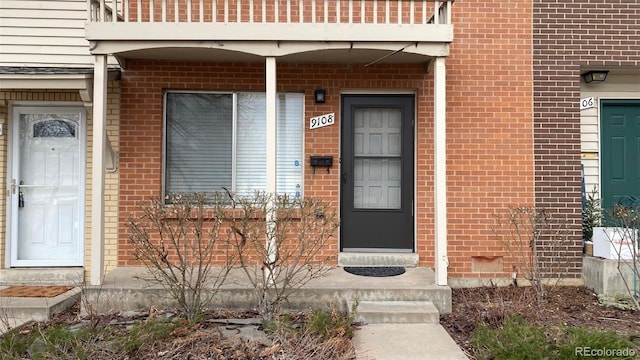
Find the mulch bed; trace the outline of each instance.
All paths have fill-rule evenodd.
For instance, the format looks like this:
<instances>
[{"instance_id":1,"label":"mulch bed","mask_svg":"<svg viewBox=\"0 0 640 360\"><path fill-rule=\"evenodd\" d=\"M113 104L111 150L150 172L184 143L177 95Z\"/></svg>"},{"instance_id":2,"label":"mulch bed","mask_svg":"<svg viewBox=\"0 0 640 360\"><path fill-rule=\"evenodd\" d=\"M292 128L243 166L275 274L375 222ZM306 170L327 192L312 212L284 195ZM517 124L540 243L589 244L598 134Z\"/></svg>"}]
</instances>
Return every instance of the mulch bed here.
<instances>
[{"instance_id":1,"label":"mulch bed","mask_svg":"<svg viewBox=\"0 0 640 360\"><path fill-rule=\"evenodd\" d=\"M18 336L23 337L33 333L42 334L44 329L55 326L70 329L79 329L78 325L95 330L95 335L88 344L78 342L74 346L88 349L91 360L135 359L142 360L214 359L225 360L272 360L276 359L341 360L355 360L355 351L350 337L342 333L333 334L329 339L322 339L316 336L287 336L285 332L270 335L268 341L263 338L247 339L241 333L230 335L237 327L232 325L226 325L226 319L255 319L259 314L254 311L220 310L204 313L201 320L191 325L178 318L172 318L181 325L164 338L155 340L151 339L125 354L120 351L115 353L109 340L102 337L106 334L119 333L123 335L130 332L134 324L145 323L155 318L170 319L167 315L176 313L153 309L149 312L131 312L127 314L93 315L80 316L80 300L70 308L44 323L31 323L19 329ZM289 313L288 317L292 324L300 324L306 317L307 313ZM57 358L73 358L71 349L60 347L71 355ZM20 359L30 358L26 350ZM104 331L108 326L110 331ZM6 358L0 353L0 358Z\"/></svg>"},{"instance_id":2,"label":"mulch bed","mask_svg":"<svg viewBox=\"0 0 640 360\"><path fill-rule=\"evenodd\" d=\"M464 349L472 353L470 342L472 332L478 324L483 322L494 327L501 326L506 316L517 313L530 323L547 327L567 326L574 327L581 327L604 331L614 331L620 334L640 334L640 312L635 310L622 310L617 308L604 306L599 303L597 295L587 288L570 286L559 286L548 289L549 295L541 302L536 301L536 295L531 287L487 287L468 289L452 289L452 313L441 316L440 321L457 343Z\"/></svg>"}]
</instances>

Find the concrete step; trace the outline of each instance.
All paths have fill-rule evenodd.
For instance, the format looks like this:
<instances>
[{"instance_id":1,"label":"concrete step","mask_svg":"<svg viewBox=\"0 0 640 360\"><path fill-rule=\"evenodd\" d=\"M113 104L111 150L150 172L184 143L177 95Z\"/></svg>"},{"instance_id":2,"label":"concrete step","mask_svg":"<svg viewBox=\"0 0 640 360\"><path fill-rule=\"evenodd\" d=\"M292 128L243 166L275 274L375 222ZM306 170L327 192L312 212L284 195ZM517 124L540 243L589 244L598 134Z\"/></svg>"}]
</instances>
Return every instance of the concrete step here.
<instances>
[{"instance_id":1,"label":"concrete step","mask_svg":"<svg viewBox=\"0 0 640 360\"><path fill-rule=\"evenodd\" d=\"M7 269L0 269L0 285L62 285L77 286L83 284L84 280L84 269L80 268L9 268Z\"/></svg>"},{"instance_id":2,"label":"concrete step","mask_svg":"<svg viewBox=\"0 0 640 360\"><path fill-rule=\"evenodd\" d=\"M63 311L71 307L80 297L81 293L81 289L77 287L57 296L48 298L39 297L0 297L0 319L11 324L10 328L16 327L30 321L45 321L51 319L54 315ZM6 331L7 329L1 329Z\"/></svg>"},{"instance_id":3,"label":"concrete step","mask_svg":"<svg viewBox=\"0 0 640 360\"><path fill-rule=\"evenodd\" d=\"M417 266L419 258L417 254L411 253L355 253L343 252L338 254L338 263L340 267L351 266L392 266L415 267Z\"/></svg>"},{"instance_id":4,"label":"concrete step","mask_svg":"<svg viewBox=\"0 0 640 360\"><path fill-rule=\"evenodd\" d=\"M395 324L413 324L428 323L435 324L439 323L439 314L438 310L431 301L361 301L357 303L355 320L370 324L380 324L384 323ZM348 301L348 308L350 312L354 309L354 301Z\"/></svg>"}]
</instances>

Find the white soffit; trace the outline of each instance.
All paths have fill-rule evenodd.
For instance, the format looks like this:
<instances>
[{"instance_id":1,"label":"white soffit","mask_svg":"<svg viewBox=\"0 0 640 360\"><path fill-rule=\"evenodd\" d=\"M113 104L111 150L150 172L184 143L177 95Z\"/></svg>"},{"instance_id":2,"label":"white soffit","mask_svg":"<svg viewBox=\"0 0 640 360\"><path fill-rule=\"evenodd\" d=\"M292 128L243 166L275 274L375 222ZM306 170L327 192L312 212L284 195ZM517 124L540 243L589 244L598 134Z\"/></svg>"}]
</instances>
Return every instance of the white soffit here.
<instances>
[{"instance_id":1,"label":"white soffit","mask_svg":"<svg viewBox=\"0 0 640 360\"><path fill-rule=\"evenodd\" d=\"M0 74L0 88L5 89L87 89L92 87L92 74Z\"/></svg>"}]
</instances>

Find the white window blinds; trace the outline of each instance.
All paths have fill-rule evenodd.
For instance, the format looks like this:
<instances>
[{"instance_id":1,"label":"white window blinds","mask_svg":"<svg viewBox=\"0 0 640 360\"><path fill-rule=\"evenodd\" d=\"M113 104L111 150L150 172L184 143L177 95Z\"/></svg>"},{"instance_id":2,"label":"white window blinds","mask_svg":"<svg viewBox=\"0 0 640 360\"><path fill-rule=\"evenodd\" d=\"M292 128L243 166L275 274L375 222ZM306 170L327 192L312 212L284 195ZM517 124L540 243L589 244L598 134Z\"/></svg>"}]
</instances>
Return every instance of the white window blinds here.
<instances>
[{"instance_id":1,"label":"white window blinds","mask_svg":"<svg viewBox=\"0 0 640 360\"><path fill-rule=\"evenodd\" d=\"M182 93L168 92L167 96L165 193L219 191L224 187L241 195L251 195L255 190L266 190L266 102L264 93L239 93L234 96L230 94ZM303 133L304 129L303 108L303 94L277 94L277 173L278 193L301 197L303 173Z\"/></svg>"},{"instance_id":2,"label":"white window blinds","mask_svg":"<svg viewBox=\"0 0 640 360\"><path fill-rule=\"evenodd\" d=\"M192 94L180 93L167 93L166 148L166 171L165 178L167 193L210 192L223 187L232 188L232 124L232 95L196 93Z\"/></svg>"},{"instance_id":3,"label":"white window blinds","mask_svg":"<svg viewBox=\"0 0 640 360\"><path fill-rule=\"evenodd\" d=\"M266 190L266 184L266 105L265 94L261 93L247 93L238 95L236 138L236 181L234 191L240 195L250 195L256 190Z\"/></svg>"},{"instance_id":4,"label":"white window blinds","mask_svg":"<svg viewBox=\"0 0 640 360\"><path fill-rule=\"evenodd\" d=\"M303 162L303 147L304 117L303 108L304 98L303 94L290 94L278 94L277 119L277 190L279 194L288 194L292 196L298 197L302 196Z\"/></svg>"}]
</instances>

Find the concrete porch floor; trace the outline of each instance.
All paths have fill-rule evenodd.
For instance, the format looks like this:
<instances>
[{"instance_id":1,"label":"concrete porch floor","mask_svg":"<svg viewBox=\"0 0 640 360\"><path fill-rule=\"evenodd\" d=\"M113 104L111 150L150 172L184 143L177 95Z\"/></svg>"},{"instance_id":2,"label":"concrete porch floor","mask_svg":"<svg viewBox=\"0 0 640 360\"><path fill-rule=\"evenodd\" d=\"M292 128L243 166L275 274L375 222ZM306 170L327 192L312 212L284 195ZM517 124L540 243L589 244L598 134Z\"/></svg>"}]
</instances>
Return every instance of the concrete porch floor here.
<instances>
[{"instance_id":1,"label":"concrete porch floor","mask_svg":"<svg viewBox=\"0 0 640 360\"><path fill-rule=\"evenodd\" d=\"M429 268L407 268L404 274L391 277L371 277L359 276L348 273L338 266L329 270L326 276L312 280L292 295L289 299L289 303L293 309L324 306L331 305L345 307L347 301L431 301L441 314L451 312L451 289L447 286L435 286L434 272ZM120 267L106 273L102 285L96 286L87 285L83 290L83 296L97 311L106 312L149 309L151 306L170 307L174 305L166 290L157 284L144 280L148 273L144 267ZM212 301L212 306L219 308L252 308L254 304L251 287L242 269L235 268L230 272L225 282ZM215 268L211 276L215 276Z\"/></svg>"}]
</instances>

